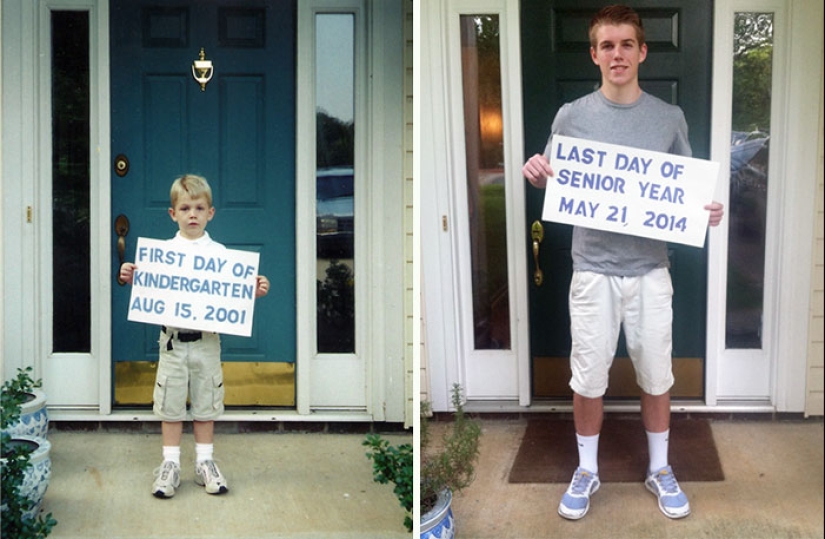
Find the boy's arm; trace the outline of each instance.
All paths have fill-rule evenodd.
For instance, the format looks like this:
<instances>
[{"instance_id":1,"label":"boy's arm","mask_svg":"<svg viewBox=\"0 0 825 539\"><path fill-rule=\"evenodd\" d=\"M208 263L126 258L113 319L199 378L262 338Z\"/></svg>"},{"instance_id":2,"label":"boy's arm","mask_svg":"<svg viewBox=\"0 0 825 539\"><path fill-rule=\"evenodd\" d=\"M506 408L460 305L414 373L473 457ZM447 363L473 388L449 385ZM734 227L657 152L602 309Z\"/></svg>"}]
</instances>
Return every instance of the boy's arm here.
<instances>
[{"instance_id":1,"label":"boy's arm","mask_svg":"<svg viewBox=\"0 0 825 539\"><path fill-rule=\"evenodd\" d=\"M257 275L256 280L257 284L255 294L255 298L266 296L270 288L269 281L266 277L262 275Z\"/></svg>"},{"instance_id":2,"label":"boy's arm","mask_svg":"<svg viewBox=\"0 0 825 539\"><path fill-rule=\"evenodd\" d=\"M133 279L134 271L137 267L134 263L126 262L121 265L119 275L121 281L132 285Z\"/></svg>"}]
</instances>

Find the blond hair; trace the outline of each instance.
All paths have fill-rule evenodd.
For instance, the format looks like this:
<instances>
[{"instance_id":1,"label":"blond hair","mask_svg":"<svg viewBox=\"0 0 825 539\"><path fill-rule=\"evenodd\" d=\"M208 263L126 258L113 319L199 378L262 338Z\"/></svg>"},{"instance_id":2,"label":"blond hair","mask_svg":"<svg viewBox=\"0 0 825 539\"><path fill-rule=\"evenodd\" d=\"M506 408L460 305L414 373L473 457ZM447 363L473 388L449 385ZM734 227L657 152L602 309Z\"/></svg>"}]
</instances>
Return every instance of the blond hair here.
<instances>
[{"instance_id":1,"label":"blond hair","mask_svg":"<svg viewBox=\"0 0 825 539\"><path fill-rule=\"evenodd\" d=\"M634 28L639 48L645 44L645 31L640 17L635 10L627 6L621 5L611 5L600 9L592 18L589 25L589 36L591 47L595 48L599 45L596 41L596 33L599 27L605 25L617 26L623 24L628 24Z\"/></svg>"},{"instance_id":2,"label":"blond hair","mask_svg":"<svg viewBox=\"0 0 825 539\"><path fill-rule=\"evenodd\" d=\"M170 199L172 207L175 208L179 197L185 193L189 195L193 200L202 196L206 198L208 206L212 207L212 191L206 179L200 176L190 174L186 174L174 180L170 192Z\"/></svg>"}]
</instances>

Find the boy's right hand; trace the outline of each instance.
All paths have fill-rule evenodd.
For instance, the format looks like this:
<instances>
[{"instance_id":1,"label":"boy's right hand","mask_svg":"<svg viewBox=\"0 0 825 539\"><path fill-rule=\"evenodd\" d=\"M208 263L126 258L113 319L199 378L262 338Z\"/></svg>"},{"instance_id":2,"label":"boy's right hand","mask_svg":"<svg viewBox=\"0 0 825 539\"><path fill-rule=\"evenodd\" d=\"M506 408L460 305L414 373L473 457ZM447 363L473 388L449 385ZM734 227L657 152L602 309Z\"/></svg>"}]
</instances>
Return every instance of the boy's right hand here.
<instances>
[{"instance_id":1,"label":"boy's right hand","mask_svg":"<svg viewBox=\"0 0 825 539\"><path fill-rule=\"evenodd\" d=\"M523 167L522 172L524 176L534 187L541 188L545 188L547 183L547 178L554 175L553 171L546 157L541 154L535 154L527 161Z\"/></svg>"},{"instance_id":2,"label":"boy's right hand","mask_svg":"<svg viewBox=\"0 0 825 539\"><path fill-rule=\"evenodd\" d=\"M125 283L132 284L134 271L137 267L134 263L126 262L121 265L119 275L120 280Z\"/></svg>"}]
</instances>

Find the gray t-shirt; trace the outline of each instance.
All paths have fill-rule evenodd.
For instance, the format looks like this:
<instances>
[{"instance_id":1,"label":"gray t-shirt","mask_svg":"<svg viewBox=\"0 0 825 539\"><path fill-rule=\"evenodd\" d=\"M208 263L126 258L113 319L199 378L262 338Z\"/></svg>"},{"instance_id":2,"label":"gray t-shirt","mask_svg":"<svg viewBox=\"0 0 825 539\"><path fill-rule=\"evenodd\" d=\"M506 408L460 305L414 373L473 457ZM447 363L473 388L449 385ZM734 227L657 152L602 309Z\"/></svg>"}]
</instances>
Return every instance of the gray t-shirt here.
<instances>
[{"instance_id":1,"label":"gray t-shirt","mask_svg":"<svg viewBox=\"0 0 825 539\"><path fill-rule=\"evenodd\" d=\"M550 159L550 143L554 134L675 154L690 157L692 154L688 139L688 130L682 109L644 92L634 103L625 105L611 102L599 90L562 106L555 118L544 155ZM573 230L572 247L573 268L577 271L591 271L602 274L617 276L640 276L656 268L669 267L666 242L576 226Z\"/></svg>"}]
</instances>

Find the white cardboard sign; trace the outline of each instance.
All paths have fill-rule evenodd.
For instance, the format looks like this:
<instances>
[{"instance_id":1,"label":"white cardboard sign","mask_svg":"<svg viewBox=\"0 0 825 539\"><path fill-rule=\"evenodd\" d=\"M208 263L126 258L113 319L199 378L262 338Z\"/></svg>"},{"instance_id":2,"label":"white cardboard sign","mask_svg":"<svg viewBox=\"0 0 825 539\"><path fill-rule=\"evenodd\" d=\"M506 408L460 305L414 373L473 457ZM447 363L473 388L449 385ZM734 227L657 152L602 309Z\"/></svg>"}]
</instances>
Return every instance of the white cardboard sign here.
<instances>
[{"instance_id":1,"label":"white cardboard sign","mask_svg":"<svg viewBox=\"0 0 825 539\"><path fill-rule=\"evenodd\" d=\"M127 320L182 328L245 336L251 336L254 310L256 282L259 262L259 253L228 249L207 251L183 244L140 237L137 241L134 275Z\"/></svg>"},{"instance_id":2,"label":"white cardboard sign","mask_svg":"<svg viewBox=\"0 0 825 539\"><path fill-rule=\"evenodd\" d=\"M712 202L719 173L719 163L664 153L556 135L552 139L549 160L555 176L548 178L542 216L543 220L685 244L701 248L704 244L709 214L703 207Z\"/></svg>"}]
</instances>

